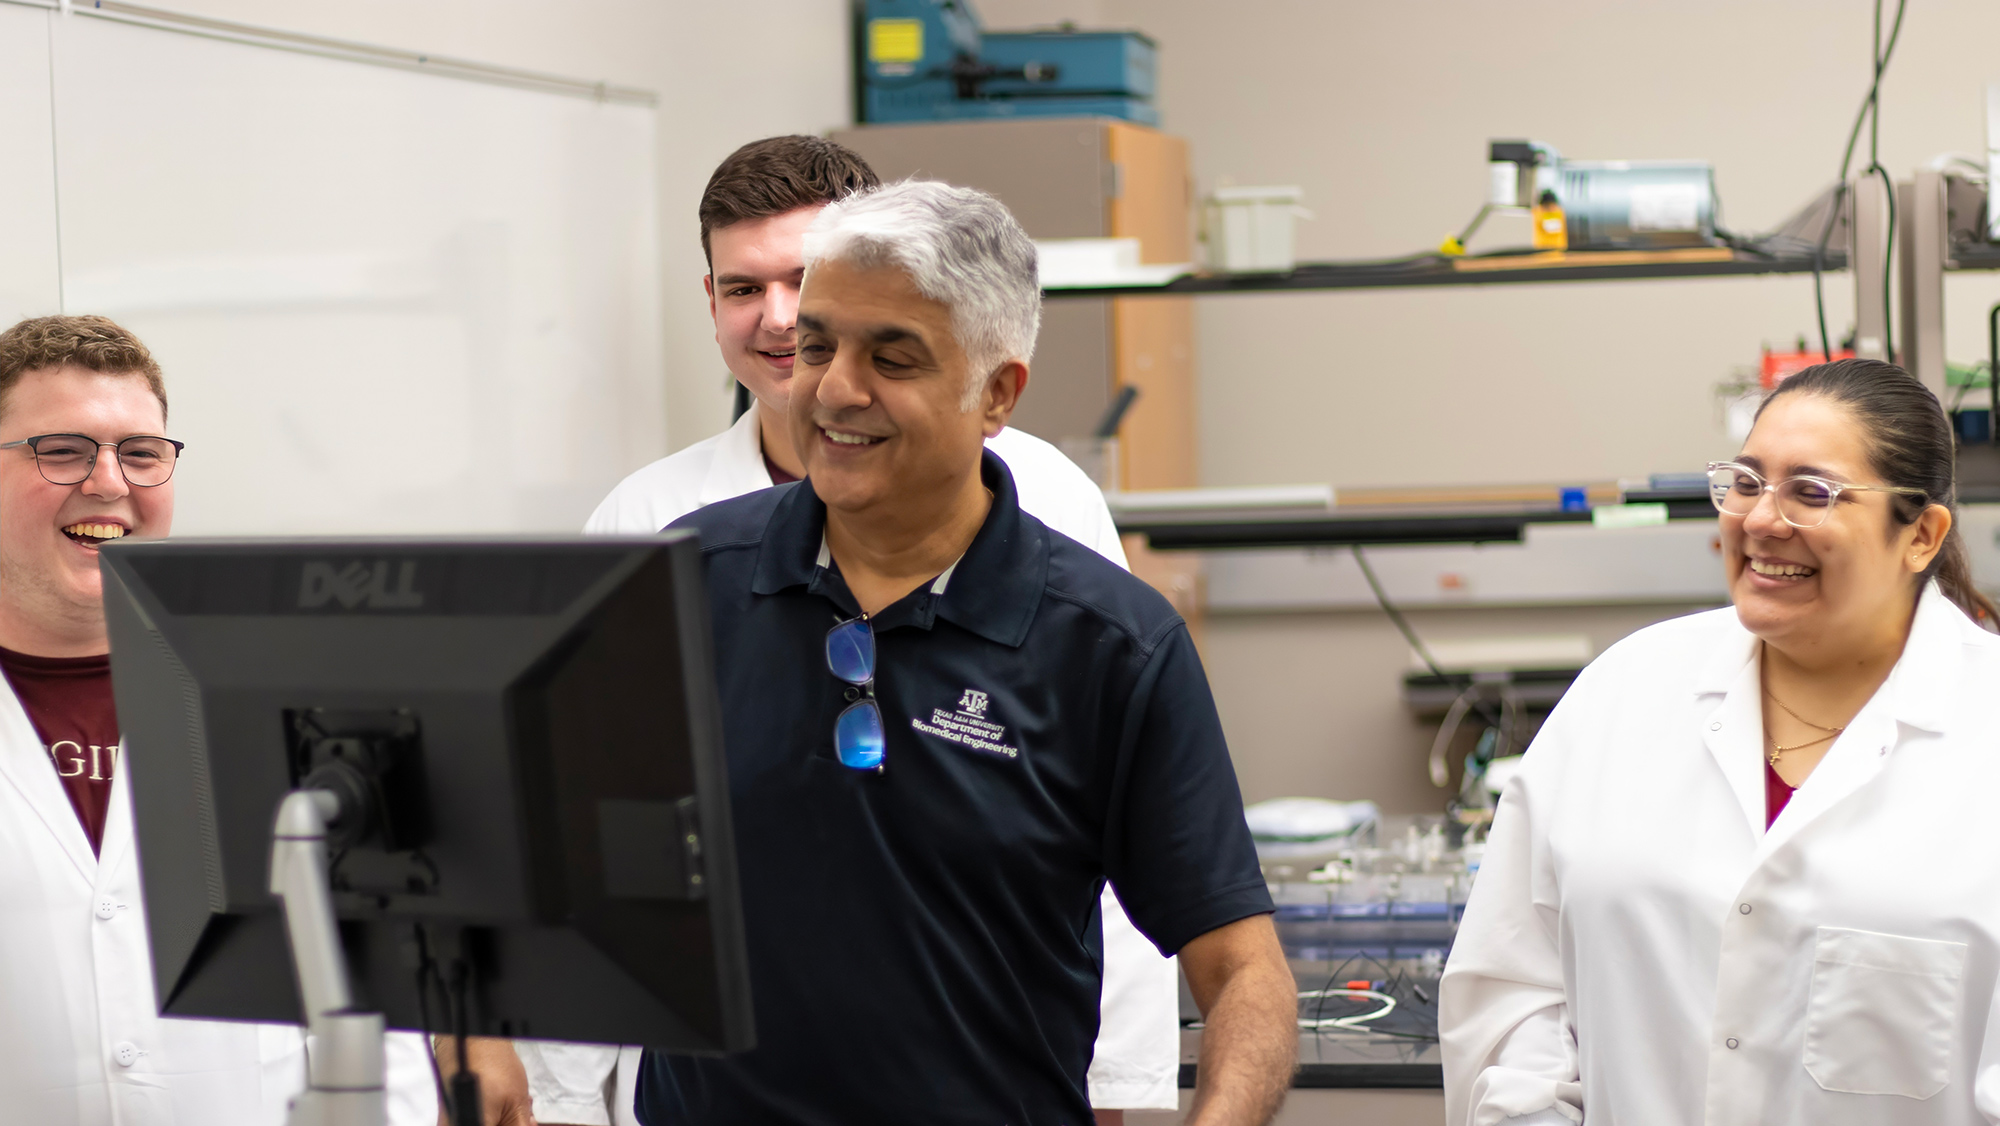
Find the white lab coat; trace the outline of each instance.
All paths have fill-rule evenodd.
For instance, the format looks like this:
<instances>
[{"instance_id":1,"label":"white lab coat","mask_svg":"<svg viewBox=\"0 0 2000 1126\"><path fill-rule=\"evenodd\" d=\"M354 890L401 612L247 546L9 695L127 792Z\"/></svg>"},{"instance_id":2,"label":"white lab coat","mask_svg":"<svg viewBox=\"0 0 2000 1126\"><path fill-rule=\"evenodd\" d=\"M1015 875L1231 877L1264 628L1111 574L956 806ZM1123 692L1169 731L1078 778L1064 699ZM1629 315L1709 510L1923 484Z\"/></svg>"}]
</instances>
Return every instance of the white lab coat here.
<instances>
[{"instance_id":1,"label":"white lab coat","mask_svg":"<svg viewBox=\"0 0 2000 1126\"><path fill-rule=\"evenodd\" d=\"M162 1018L157 1014L126 770L116 771L100 855L95 855L38 735L10 686L0 677L0 1122L37 1126L272 1126L283 1122L288 1101L304 1084L303 1038L296 1027ZM414 1036L392 1046L392 1122L400 1126L430 1126L436 1119L434 1087Z\"/></svg>"},{"instance_id":2,"label":"white lab coat","mask_svg":"<svg viewBox=\"0 0 2000 1126\"><path fill-rule=\"evenodd\" d=\"M1177 1104L1179 1041L1177 969L1131 924L1108 885L1101 898L1105 963L1101 991L1101 1024L1087 1081L1093 1107L1126 1109L1173 1109ZM730 429L638 470L614 488L588 520L587 533L654 533L694 509L773 485L762 456L759 407L754 405ZM1124 567L1127 562L1115 526L1098 487L1052 444L1010 427L986 443L1013 473L1022 510ZM592 1046L521 1042L518 1046L535 1092L535 1114L542 1121L600 1126L610 1121L603 1106L615 1050ZM626 1049L613 1098L620 1126L629 1122L638 1049Z\"/></svg>"},{"instance_id":3,"label":"white lab coat","mask_svg":"<svg viewBox=\"0 0 2000 1126\"><path fill-rule=\"evenodd\" d=\"M1922 593L1901 660L1766 831L1759 646L1729 608L1653 625L1617 644L1586 668L1545 725L1501 799L1486 855L1442 983L1441 1025L1449 1125L1695 1123L1711 1126L1909 1126L2000 1122L2000 1042L1995 983L2000 971L2000 861L1992 851L1992 808L2000 787L2000 639L1976 627L1931 585Z\"/></svg>"}]
</instances>

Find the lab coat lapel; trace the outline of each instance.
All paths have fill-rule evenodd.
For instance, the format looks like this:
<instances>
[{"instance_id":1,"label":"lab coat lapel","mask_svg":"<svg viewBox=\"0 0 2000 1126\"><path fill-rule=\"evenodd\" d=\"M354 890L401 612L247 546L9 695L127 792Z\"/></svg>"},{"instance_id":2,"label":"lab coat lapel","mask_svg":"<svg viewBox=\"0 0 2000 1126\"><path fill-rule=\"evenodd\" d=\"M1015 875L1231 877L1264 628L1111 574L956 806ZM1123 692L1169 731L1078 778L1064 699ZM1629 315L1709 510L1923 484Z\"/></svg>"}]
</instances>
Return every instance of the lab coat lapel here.
<instances>
[{"instance_id":1,"label":"lab coat lapel","mask_svg":"<svg viewBox=\"0 0 2000 1126\"><path fill-rule=\"evenodd\" d=\"M1764 828L1764 807L1761 697L1755 637L1738 624L1716 647L1697 678L1696 693L1710 699L1720 695L1720 702L1703 718L1704 742L1755 835L1761 835Z\"/></svg>"},{"instance_id":2,"label":"lab coat lapel","mask_svg":"<svg viewBox=\"0 0 2000 1126\"><path fill-rule=\"evenodd\" d=\"M55 772L47 751L9 684L0 676L0 778L17 792L24 803L55 837L87 887L94 884L98 863L75 811Z\"/></svg>"},{"instance_id":3,"label":"lab coat lapel","mask_svg":"<svg viewBox=\"0 0 2000 1126\"><path fill-rule=\"evenodd\" d=\"M717 449L699 492L698 503L704 506L770 487L773 483L763 457L759 416L761 406L755 401L728 431Z\"/></svg>"},{"instance_id":4,"label":"lab coat lapel","mask_svg":"<svg viewBox=\"0 0 2000 1126\"><path fill-rule=\"evenodd\" d=\"M100 871L114 871L127 862L134 846L134 829L127 766L121 749L116 772L113 777L112 786L98 857Z\"/></svg>"},{"instance_id":5,"label":"lab coat lapel","mask_svg":"<svg viewBox=\"0 0 2000 1126\"><path fill-rule=\"evenodd\" d=\"M1761 843L1757 857L1759 862L1843 801L1860 791L1881 772L1892 754L1914 751L1926 734L1944 732L1964 666L1957 658L1963 643L1957 631L1964 617L1932 584L1923 591L1903 653L1887 679L1846 728L1802 786L1798 788Z\"/></svg>"},{"instance_id":6,"label":"lab coat lapel","mask_svg":"<svg viewBox=\"0 0 2000 1126\"><path fill-rule=\"evenodd\" d=\"M1880 690L1839 737L1803 785L1799 787L1761 841L1755 859L1760 863L1824 814L1863 787L1878 774L1888 754L1896 744L1897 726Z\"/></svg>"}]
</instances>

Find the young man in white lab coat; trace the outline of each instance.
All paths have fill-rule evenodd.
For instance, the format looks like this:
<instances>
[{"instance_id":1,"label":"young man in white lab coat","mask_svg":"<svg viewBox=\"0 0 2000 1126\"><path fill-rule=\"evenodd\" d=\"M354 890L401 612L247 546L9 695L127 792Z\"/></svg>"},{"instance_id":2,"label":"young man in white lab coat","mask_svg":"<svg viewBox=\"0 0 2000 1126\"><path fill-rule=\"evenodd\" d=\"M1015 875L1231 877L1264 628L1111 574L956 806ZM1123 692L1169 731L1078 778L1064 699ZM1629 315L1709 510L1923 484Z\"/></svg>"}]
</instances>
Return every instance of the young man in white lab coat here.
<instances>
[{"instance_id":1,"label":"young man in white lab coat","mask_svg":"<svg viewBox=\"0 0 2000 1126\"><path fill-rule=\"evenodd\" d=\"M826 204L878 181L859 155L820 137L786 136L750 143L726 159L713 174L698 209L710 273L704 280L723 361L755 402L730 429L635 472L611 492L590 517L587 532L652 533L697 508L798 478L804 471L785 422L796 343L796 319L805 230ZM1177 1104L1179 1044L1177 971L1130 922L1109 887L1102 898L1104 958L1100 1029L1088 1078L1090 1098L1100 1123L1121 1121L1124 1109L1173 1109ZM1012 471L1023 510L1124 567L1121 543L1099 488L1055 447L1011 427L986 443ZM521 1047L540 1121L590 1126L615 1121L600 1108L609 1064L602 1049L529 1044ZM629 1116L637 1050L628 1050L613 1105Z\"/></svg>"},{"instance_id":2,"label":"young man in white lab coat","mask_svg":"<svg viewBox=\"0 0 2000 1126\"><path fill-rule=\"evenodd\" d=\"M122 536L164 537L172 525L177 447L166 435L166 403L160 369L140 341L104 317L70 316L27 320L0 334L0 1121L36 1126L277 1126L304 1077L303 1040L295 1027L160 1018L157 1013L120 728L114 710L96 545ZM418 1042L400 1044L395 1120L402 1126L434 1118L435 1097Z\"/></svg>"}]
</instances>

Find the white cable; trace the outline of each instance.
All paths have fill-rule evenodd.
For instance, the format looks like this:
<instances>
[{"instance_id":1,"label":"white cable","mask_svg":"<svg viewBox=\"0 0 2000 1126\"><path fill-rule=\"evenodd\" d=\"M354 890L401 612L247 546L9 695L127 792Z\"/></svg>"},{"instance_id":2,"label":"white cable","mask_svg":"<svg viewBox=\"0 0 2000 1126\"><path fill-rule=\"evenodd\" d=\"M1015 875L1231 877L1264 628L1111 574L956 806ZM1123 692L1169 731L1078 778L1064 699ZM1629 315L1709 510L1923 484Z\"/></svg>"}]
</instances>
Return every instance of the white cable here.
<instances>
[{"instance_id":1,"label":"white cable","mask_svg":"<svg viewBox=\"0 0 2000 1126\"><path fill-rule=\"evenodd\" d=\"M1429 773L1432 784L1438 788L1445 788L1449 785L1450 775L1448 756L1449 747L1465 715L1473 705L1474 697L1479 691L1479 686L1475 684L1465 689L1451 704L1435 738L1429 759Z\"/></svg>"},{"instance_id":2,"label":"white cable","mask_svg":"<svg viewBox=\"0 0 2000 1126\"><path fill-rule=\"evenodd\" d=\"M1386 1016L1398 1006L1394 996L1372 990L1348 989L1302 990L1297 995L1302 1000L1322 998L1369 999L1381 1001L1381 1007L1371 1012L1335 1018L1315 1019L1298 1019L1298 1027L1303 1030L1320 1031L1331 1029L1353 1029Z\"/></svg>"}]
</instances>

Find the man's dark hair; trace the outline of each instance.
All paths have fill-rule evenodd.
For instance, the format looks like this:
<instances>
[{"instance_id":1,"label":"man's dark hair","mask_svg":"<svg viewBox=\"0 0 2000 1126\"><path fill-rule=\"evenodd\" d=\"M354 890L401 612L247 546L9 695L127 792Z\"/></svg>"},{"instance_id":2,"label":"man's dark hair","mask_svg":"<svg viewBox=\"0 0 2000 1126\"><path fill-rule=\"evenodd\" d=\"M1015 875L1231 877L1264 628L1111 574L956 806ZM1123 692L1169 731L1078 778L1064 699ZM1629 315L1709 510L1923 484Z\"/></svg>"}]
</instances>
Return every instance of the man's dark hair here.
<instances>
[{"instance_id":1,"label":"man's dark hair","mask_svg":"<svg viewBox=\"0 0 2000 1126\"><path fill-rule=\"evenodd\" d=\"M703 256L711 262L710 239L712 230L748 220L768 218L802 208L826 205L853 193L879 187L879 178L858 154L827 139L806 135L785 135L756 141L739 148L719 165L708 182L698 208Z\"/></svg>"}]
</instances>

